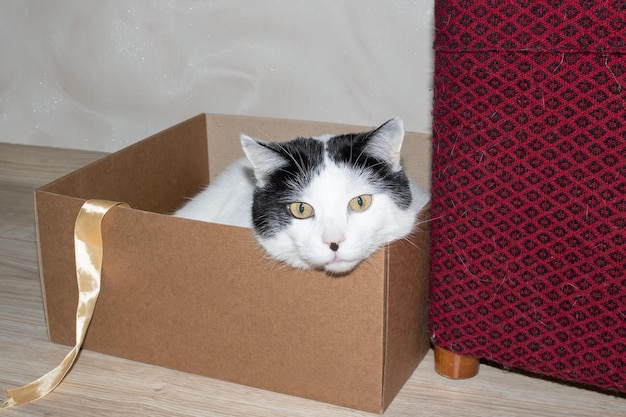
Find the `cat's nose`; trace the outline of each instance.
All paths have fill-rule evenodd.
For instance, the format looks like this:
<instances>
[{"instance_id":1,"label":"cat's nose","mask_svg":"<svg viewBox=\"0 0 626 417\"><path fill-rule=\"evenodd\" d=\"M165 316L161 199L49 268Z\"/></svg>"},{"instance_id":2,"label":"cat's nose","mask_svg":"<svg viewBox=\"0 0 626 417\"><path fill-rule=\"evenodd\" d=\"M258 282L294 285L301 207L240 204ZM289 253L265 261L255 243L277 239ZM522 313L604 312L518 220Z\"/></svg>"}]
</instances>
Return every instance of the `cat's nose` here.
<instances>
[{"instance_id":1,"label":"cat's nose","mask_svg":"<svg viewBox=\"0 0 626 417\"><path fill-rule=\"evenodd\" d=\"M325 230L325 231L322 237L322 242L328 245L332 252L337 252L339 248L339 245L343 242L345 238L344 234L340 231L338 227L333 227L335 228Z\"/></svg>"}]
</instances>

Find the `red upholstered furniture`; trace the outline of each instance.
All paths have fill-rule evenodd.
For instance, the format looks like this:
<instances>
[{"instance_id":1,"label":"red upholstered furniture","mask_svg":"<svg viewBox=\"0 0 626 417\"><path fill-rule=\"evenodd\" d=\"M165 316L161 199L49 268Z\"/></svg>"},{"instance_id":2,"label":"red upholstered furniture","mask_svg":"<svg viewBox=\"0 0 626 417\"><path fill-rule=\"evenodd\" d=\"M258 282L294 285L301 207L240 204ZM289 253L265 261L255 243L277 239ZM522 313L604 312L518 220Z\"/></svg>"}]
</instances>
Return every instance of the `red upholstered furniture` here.
<instances>
[{"instance_id":1,"label":"red upholstered furniture","mask_svg":"<svg viewBox=\"0 0 626 417\"><path fill-rule=\"evenodd\" d=\"M457 377L475 373L478 358L485 358L507 366L610 390L626 392L626 1L582 0L442 0L436 1L432 203L432 243L430 337L437 350L437 364L441 372Z\"/></svg>"}]
</instances>

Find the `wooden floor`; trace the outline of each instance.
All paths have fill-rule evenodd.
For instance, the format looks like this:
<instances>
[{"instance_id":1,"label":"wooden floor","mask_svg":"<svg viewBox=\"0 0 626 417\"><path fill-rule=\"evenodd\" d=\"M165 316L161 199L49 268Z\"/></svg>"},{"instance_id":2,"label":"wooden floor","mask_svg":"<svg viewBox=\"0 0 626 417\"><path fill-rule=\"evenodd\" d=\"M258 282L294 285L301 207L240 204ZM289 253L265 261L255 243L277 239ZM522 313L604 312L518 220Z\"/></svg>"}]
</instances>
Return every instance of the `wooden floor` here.
<instances>
[{"instance_id":1,"label":"wooden floor","mask_svg":"<svg viewBox=\"0 0 626 417\"><path fill-rule=\"evenodd\" d=\"M70 373L57 389L43 400L4 411L7 416L189 416L359 416L365 413L138 363L107 356L84 350ZM38 269L34 227L32 193L35 188L102 156L100 153L0 144L0 391L29 383L57 365L70 348L50 343L47 338ZM433 356L430 352L387 411L385 416L618 416L626 416L626 398L583 389L482 365L479 375L469 380L455 381L438 376L433 369Z\"/></svg>"}]
</instances>

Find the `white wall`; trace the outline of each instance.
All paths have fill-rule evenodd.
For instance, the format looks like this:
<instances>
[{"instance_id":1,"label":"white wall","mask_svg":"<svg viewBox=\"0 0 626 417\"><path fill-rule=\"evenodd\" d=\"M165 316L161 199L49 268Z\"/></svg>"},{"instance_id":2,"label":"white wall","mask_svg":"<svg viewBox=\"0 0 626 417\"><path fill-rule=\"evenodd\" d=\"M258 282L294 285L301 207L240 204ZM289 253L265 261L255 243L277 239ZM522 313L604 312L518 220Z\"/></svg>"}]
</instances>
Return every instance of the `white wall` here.
<instances>
[{"instance_id":1,"label":"white wall","mask_svg":"<svg viewBox=\"0 0 626 417\"><path fill-rule=\"evenodd\" d=\"M230 113L375 125L393 116L403 117L408 130L430 133L433 11L432 0L398 1L362 0L227 0L219 1L75 0L53 1L0 1L0 141L107 151L114 151L168 126L202 112Z\"/></svg>"}]
</instances>

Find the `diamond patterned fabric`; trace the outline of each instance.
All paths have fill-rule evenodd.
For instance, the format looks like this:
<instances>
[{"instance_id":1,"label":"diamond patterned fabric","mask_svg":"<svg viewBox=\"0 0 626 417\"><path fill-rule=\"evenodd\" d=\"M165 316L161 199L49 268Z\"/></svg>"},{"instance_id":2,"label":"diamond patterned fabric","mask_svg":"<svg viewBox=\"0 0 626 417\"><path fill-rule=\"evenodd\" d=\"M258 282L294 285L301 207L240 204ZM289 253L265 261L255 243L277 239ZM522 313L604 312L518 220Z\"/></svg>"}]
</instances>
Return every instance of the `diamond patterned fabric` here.
<instances>
[{"instance_id":1,"label":"diamond patterned fabric","mask_svg":"<svg viewBox=\"0 0 626 417\"><path fill-rule=\"evenodd\" d=\"M611 390L626 391L626 1L556 0L541 2L526 0L438 0L435 4L436 27L433 126L432 231L430 334L433 344L454 352L481 357L513 367Z\"/></svg>"}]
</instances>

